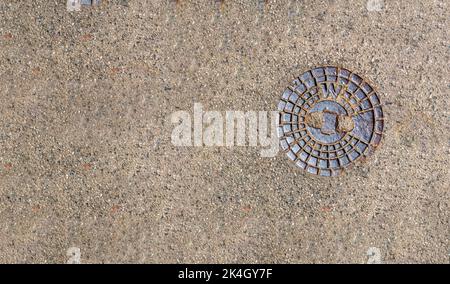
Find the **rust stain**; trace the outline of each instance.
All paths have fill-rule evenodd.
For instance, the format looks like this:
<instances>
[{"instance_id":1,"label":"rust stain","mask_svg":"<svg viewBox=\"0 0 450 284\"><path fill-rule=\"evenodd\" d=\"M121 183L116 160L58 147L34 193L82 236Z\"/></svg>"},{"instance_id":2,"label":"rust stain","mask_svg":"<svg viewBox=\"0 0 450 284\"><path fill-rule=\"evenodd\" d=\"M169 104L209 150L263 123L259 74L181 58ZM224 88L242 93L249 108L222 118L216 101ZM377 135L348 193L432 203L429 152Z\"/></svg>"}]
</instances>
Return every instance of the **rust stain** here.
<instances>
[{"instance_id":1,"label":"rust stain","mask_svg":"<svg viewBox=\"0 0 450 284\"><path fill-rule=\"evenodd\" d=\"M91 170L92 168L92 164L88 163L86 163L82 165L83 169L87 171Z\"/></svg>"},{"instance_id":2,"label":"rust stain","mask_svg":"<svg viewBox=\"0 0 450 284\"><path fill-rule=\"evenodd\" d=\"M35 205L31 208L32 212L37 213L39 210L40 212L40 206L39 205Z\"/></svg>"},{"instance_id":3,"label":"rust stain","mask_svg":"<svg viewBox=\"0 0 450 284\"><path fill-rule=\"evenodd\" d=\"M224 11L224 5L225 7L224 3L225 5L225 0L215 0L217 1L215 2L220 4L220 9L219 7L221 13L222 12Z\"/></svg>"},{"instance_id":4,"label":"rust stain","mask_svg":"<svg viewBox=\"0 0 450 284\"><path fill-rule=\"evenodd\" d=\"M12 163L5 163L4 165L4 169L7 170L11 170L13 166Z\"/></svg>"},{"instance_id":5,"label":"rust stain","mask_svg":"<svg viewBox=\"0 0 450 284\"><path fill-rule=\"evenodd\" d=\"M247 205L245 206L241 209L245 212L250 212L252 208L251 207L250 205Z\"/></svg>"},{"instance_id":6,"label":"rust stain","mask_svg":"<svg viewBox=\"0 0 450 284\"><path fill-rule=\"evenodd\" d=\"M85 42L89 41L93 39L93 36L90 34L86 34L81 36L81 41Z\"/></svg>"},{"instance_id":7,"label":"rust stain","mask_svg":"<svg viewBox=\"0 0 450 284\"><path fill-rule=\"evenodd\" d=\"M112 67L111 70L111 74L115 75L122 71L122 68L116 67Z\"/></svg>"},{"instance_id":8,"label":"rust stain","mask_svg":"<svg viewBox=\"0 0 450 284\"><path fill-rule=\"evenodd\" d=\"M113 214L120 210L121 207L118 205L113 205L111 208L111 213Z\"/></svg>"},{"instance_id":9,"label":"rust stain","mask_svg":"<svg viewBox=\"0 0 450 284\"><path fill-rule=\"evenodd\" d=\"M331 206L323 206L323 208L322 206L320 210L323 212L326 212L327 213L332 211L333 210Z\"/></svg>"},{"instance_id":10,"label":"rust stain","mask_svg":"<svg viewBox=\"0 0 450 284\"><path fill-rule=\"evenodd\" d=\"M3 38L6 40L10 40L14 37L13 36L11 33L7 33L3 35Z\"/></svg>"},{"instance_id":11,"label":"rust stain","mask_svg":"<svg viewBox=\"0 0 450 284\"><path fill-rule=\"evenodd\" d=\"M31 71L34 76L36 76L40 74L41 70L39 67L34 67L36 68L32 68Z\"/></svg>"}]
</instances>

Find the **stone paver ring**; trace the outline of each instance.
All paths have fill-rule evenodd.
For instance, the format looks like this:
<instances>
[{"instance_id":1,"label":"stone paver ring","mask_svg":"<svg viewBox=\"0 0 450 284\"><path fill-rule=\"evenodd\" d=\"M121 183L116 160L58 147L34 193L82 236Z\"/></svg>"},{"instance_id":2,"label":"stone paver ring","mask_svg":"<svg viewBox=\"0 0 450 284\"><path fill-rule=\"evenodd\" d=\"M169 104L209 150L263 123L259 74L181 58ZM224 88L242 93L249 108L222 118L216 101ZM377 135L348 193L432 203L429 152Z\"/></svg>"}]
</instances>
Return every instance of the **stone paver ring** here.
<instances>
[{"instance_id":1,"label":"stone paver ring","mask_svg":"<svg viewBox=\"0 0 450 284\"><path fill-rule=\"evenodd\" d=\"M383 113L379 97L372 87L359 76L344 68L327 66L313 69L302 74L283 93L278 106L280 117L278 132L282 149L296 165L310 173L325 176L335 176L341 174L343 169L362 157L369 156L380 143L384 126Z\"/></svg>"}]
</instances>

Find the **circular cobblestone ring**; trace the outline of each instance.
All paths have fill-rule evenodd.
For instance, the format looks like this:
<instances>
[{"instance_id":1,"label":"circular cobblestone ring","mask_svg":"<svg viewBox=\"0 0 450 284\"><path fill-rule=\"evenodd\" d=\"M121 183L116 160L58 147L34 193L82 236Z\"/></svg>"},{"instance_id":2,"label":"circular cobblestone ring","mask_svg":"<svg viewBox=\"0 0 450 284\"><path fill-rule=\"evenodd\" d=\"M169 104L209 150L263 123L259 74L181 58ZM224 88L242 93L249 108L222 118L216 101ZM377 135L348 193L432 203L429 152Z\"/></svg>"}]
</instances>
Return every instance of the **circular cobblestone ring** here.
<instances>
[{"instance_id":1,"label":"circular cobblestone ring","mask_svg":"<svg viewBox=\"0 0 450 284\"><path fill-rule=\"evenodd\" d=\"M380 143L384 126L383 115L379 97L371 86L359 76L346 69L337 67L319 67L306 72L293 81L293 84L284 91L278 106L280 113L280 122L278 128L278 135L280 139L281 148L296 165L310 173L325 176L336 176L342 173L343 169L362 157L368 156Z\"/></svg>"}]
</instances>

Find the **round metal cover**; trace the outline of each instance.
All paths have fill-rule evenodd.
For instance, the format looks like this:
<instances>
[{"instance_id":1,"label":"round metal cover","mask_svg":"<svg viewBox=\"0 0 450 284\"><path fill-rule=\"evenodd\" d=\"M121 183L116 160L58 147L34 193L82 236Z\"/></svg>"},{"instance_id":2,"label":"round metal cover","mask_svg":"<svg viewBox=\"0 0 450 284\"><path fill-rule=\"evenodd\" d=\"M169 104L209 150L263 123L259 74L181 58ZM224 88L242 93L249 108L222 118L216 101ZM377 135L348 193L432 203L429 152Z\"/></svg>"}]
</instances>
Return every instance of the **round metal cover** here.
<instances>
[{"instance_id":1,"label":"round metal cover","mask_svg":"<svg viewBox=\"0 0 450 284\"><path fill-rule=\"evenodd\" d=\"M284 91L278 106L280 113L280 123L278 127L278 134L280 138L281 147L296 165L310 173L325 176L335 176L341 174L343 169L355 162L355 161L372 153L375 147L380 143L384 126L382 110L379 97L372 87L359 76L348 70L343 68L329 66L316 68L306 72L293 81L293 84Z\"/></svg>"}]
</instances>

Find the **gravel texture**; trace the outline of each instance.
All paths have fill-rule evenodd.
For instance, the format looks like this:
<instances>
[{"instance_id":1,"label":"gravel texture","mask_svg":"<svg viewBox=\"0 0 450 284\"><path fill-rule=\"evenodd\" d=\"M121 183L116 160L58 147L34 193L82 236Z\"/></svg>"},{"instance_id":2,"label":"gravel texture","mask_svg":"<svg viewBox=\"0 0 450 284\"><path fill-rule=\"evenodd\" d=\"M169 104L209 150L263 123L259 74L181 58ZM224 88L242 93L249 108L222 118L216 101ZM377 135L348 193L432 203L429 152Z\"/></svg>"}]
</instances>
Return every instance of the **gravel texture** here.
<instances>
[{"instance_id":1,"label":"gravel texture","mask_svg":"<svg viewBox=\"0 0 450 284\"><path fill-rule=\"evenodd\" d=\"M450 86L450 11L448 1L368 1L361 0L299 1L184 1L104 0L101 5L68 13L65 0L41 1L0 1L0 263L67 263L69 247L79 248L82 263L366 263L371 257L367 251L379 251L381 261L387 263L449 263L450 152L449 96ZM339 177L327 178L312 175L298 169L280 152L275 158L261 158L258 147L176 147L171 142L171 113L181 110L192 112L194 103L202 103L205 110L275 110L281 94L294 78L308 69L326 64L343 66L366 78L377 90L384 106L385 134L382 144L371 157Z\"/></svg>"}]
</instances>

